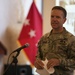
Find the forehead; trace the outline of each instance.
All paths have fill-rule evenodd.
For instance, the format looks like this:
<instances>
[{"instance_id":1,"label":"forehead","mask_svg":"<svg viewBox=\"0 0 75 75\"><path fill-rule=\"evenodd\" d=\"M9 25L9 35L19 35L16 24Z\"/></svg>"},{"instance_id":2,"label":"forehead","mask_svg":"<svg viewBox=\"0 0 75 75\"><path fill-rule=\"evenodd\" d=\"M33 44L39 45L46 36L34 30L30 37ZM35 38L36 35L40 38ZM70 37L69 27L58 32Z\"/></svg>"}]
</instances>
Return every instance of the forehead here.
<instances>
[{"instance_id":1,"label":"forehead","mask_svg":"<svg viewBox=\"0 0 75 75\"><path fill-rule=\"evenodd\" d=\"M62 10L55 9L51 11L51 15L55 15L64 16L64 14Z\"/></svg>"}]
</instances>

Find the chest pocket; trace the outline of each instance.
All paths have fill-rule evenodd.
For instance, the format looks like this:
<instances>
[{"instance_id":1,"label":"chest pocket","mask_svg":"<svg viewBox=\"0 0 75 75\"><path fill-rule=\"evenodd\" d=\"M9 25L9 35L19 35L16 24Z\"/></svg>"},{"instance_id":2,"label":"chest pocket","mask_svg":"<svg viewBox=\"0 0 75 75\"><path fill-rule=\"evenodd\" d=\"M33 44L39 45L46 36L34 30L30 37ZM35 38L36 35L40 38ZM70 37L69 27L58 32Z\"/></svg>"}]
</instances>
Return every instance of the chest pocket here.
<instances>
[{"instance_id":1,"label":"chest pocket","mask_svg":"<svg viewBox=\"0 0 75 75\"><path fill-rule=\"evenodd\" d=\"M68 44L67 40L63 39L64 40L59 40L59 41L57 45L57 53L59 53L61 55L65 57L67 54L68 48L67 50L68 46L67 48Z\"/></svg>"},{"instance_id":2,"label":"chest pocket","mask_svg":"<svg viewBox=\"0 0 75 75\"><path fill-rule=\"evenodd\" d=\"M47 41L45 44L44 42L41 48L42 52L43 50L44 56L48 51L49 47Z\"/></svg>"}]
</instances>

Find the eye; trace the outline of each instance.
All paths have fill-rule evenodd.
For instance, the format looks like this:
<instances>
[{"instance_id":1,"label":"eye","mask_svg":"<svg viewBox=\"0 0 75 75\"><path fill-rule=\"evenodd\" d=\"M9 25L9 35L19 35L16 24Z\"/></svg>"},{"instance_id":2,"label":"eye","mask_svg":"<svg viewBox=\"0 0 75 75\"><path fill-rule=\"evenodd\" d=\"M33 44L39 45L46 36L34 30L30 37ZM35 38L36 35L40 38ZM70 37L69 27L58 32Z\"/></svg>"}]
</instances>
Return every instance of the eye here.
<instances>
[{"instance_id":1,"label":"eye","mask_svg":"<svg viewBox=\"0 0 75 75\"><path fill-rule=\"evenodd\" d=\"M51 16L51 18L54 18L54 16Z\"/></svg>"},{"instance_id":2,"label":"eye","mask_svg":"<svg viewBox=\"0 0 75 75\"><path fill-rule=\"evenodd\" d=\"M56 16L56 18L61 18L58 16Z\"/></svg>"}]
</instances>

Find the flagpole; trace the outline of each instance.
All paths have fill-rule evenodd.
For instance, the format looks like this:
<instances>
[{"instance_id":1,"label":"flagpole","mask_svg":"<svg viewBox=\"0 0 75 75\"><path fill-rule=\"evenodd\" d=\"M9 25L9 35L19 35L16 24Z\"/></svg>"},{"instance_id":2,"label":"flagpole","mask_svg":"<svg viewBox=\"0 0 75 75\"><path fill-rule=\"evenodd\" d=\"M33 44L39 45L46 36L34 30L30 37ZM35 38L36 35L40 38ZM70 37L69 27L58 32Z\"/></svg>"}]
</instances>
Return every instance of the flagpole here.
<instances>
[{"instance_id":1,"label":"flagpole","mask_svg":"<svg viewBox=\"0 0 75 75\"><path fill-rule=\"evenodd\" d=\"M36 5L36 0L34 0L33 1Z\"/></svg>"}]
</instances>

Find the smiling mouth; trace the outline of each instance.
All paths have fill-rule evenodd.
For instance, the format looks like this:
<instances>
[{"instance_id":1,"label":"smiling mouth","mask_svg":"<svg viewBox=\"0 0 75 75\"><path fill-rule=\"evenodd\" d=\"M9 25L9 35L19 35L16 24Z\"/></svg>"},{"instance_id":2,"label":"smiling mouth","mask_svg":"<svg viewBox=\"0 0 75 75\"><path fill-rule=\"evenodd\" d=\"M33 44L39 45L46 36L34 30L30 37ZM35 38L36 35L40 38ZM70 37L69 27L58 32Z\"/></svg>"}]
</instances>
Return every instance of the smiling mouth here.
<instances>
[{"instance_id":1,"label":"smiling mouth","mask_svg":"<svg viewBox=\"0 0 75 75\"><path fill-rule=\"evenodd\" d=\"M59 24L57 23L51 23L54 24Z\"/></svg>"},{"instance_id":2,"label":"smiling mouth","mask_svg":"<svg viewBox=\"0 0 75 75\"><path fill-rule=\"evenodd\" d=\"M52 25L54 26L58 24L54 23Z\"/></svg>"}]
</instances>

